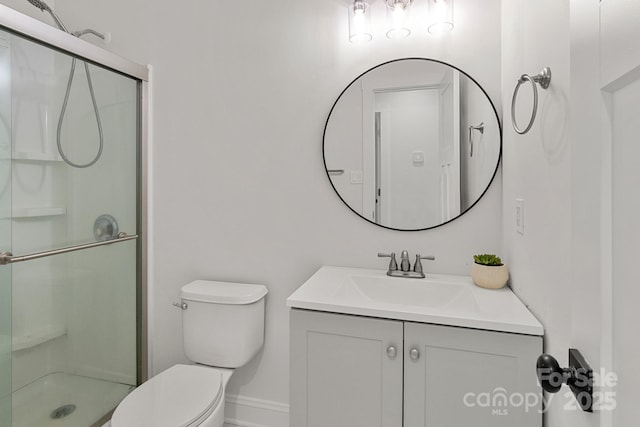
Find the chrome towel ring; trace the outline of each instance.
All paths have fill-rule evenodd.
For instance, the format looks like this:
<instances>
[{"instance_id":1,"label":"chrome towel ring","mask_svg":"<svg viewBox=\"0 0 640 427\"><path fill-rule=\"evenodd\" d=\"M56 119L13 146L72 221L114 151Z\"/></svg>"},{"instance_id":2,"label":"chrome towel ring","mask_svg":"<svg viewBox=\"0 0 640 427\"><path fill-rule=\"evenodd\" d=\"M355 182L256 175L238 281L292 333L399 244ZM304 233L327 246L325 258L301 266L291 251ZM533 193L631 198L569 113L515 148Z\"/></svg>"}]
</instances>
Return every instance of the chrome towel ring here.
<instances>
[{"instance_id":1,"label":"chrome towel ring","mask_svg":"<svg viewBox=\"0 0 640 427\"><path fill-rule=\"evenodd\" d=\"M549 67L545 67L540 73L534 76L531 76L527 74L523 74L519 79L513 94L511 108L511 114L513 127L516 132L521 135L526 133L531 129L536 117L538 105L538 94L536 84L537 83L544 89L548 89L551 79L551 71ZM515 115L515 106L518 92L521 85L527 81L530 82L533 90L534 100L532 115L530 120L527 126L524 130L520 130L516 122Z\"/></svg>"}]
</instances>

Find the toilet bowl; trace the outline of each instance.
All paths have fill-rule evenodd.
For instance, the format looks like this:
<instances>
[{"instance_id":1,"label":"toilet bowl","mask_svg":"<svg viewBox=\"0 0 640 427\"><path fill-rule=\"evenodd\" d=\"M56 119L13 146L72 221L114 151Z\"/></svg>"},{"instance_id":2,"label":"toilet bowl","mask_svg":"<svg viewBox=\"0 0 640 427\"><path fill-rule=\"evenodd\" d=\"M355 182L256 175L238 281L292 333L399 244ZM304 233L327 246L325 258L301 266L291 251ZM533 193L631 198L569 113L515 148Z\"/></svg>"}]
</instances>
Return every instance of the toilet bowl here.
<instances>
[{"instance_id":1,"label":"toilet bowl","mask_svg":"<svg viewBox=\"0 0 640 427\"><path fill-rule=\"evenodd\" d=\"M199 280L182 287L181 296L183 307L183 337L185 353L196 365L175 365L155 376L130 393L115 410L111 420L111 427L222 427L224 422L224 395L227 384L235 369L246 364L262 347L264 340L264 298L268 291L263 285L242 284Z\"/></svg>"},{"instance_id":2,"label":"toilet bowl","mask_svg":"<svg viewBox=\"0 0 640 427\"><path fill-rule=\"evenodd\" d=\"M224 391L226 383L231 376L232 371L196 365L174 365L143 384L132 392L123 400L114 413L111 422L111 427L196 427L217 427L223 425L224 413Z\"/></svg>"}]
</instances>

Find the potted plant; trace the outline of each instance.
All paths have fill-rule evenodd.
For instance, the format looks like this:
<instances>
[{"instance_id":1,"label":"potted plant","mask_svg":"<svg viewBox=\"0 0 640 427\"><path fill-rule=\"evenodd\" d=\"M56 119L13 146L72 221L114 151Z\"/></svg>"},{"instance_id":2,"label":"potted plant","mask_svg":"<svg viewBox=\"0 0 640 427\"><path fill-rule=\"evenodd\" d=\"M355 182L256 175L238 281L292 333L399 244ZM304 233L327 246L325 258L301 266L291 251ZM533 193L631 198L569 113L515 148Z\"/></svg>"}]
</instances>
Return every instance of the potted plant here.
<instances>
[{"instance_id":1,"label":"potted plant","mask_svg":"<svg viewBox=\"0 0 640 427\"><path fill-rule=\"evenodd\" d=\"M498 289L505 286L509 278L507 267L503 264L501 259L497 256L493 254L482 254L480 255L473 255L474 263L471 268L471 275L475 284L483 288Z\"/></svg>"}]
</instances>

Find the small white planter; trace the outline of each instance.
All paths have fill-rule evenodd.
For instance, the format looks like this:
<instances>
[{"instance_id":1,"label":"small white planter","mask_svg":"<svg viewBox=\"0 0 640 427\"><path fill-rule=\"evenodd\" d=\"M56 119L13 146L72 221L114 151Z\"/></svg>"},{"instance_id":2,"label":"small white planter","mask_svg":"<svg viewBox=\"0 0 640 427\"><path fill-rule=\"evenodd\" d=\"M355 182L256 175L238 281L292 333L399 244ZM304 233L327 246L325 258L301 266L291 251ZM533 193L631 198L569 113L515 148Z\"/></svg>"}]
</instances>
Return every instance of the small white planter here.
<instances>
[{"instance_id":1,"label":"small white planter","mask_svg":"<svg viewBox=\"0 0 640 427\"><path fill-rule=\"evenodd\" d=\"M494 266L482 265L475 263L471 266L471 275L473 280L476 285L484 288L497 289L504 287L508 281L509 277L508 270L506 265Z\"/></svg>"}]
</instances>

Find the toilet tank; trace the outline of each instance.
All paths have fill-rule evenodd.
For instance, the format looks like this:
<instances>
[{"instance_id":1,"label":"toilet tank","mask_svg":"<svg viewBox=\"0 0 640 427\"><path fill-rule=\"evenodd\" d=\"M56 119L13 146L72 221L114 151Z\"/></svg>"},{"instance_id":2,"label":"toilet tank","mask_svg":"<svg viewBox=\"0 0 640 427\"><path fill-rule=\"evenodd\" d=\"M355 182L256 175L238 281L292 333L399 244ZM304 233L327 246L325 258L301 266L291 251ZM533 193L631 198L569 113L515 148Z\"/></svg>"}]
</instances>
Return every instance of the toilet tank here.
<instances>
[{"instance_id":1,"label":"toilet tank","mask_svg":"<svg viewBox=\"0 0 640 427\"><path fill-rule=\"evenodd\" d=\"M181 287L181 302L188 304L182 312L184 349L186 356L194 362L211 366L230 368L235 368L245 365L263 347L264 339L265 299L268 289L262 285L198 280Z\"/></svg>"}]
</instances>

